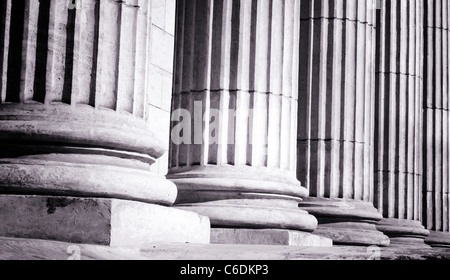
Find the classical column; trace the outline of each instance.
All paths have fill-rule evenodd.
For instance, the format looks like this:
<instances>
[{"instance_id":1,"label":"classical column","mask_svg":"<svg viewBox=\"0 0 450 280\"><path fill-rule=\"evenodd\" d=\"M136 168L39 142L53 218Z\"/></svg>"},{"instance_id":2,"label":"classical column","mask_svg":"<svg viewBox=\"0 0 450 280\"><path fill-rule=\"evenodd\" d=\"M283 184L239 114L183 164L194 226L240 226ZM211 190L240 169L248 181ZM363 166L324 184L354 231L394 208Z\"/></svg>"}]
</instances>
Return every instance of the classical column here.
<instances>
[{"instance_id":1,"label":"classical column","mask_svg":"<svg viewBox=\"0 0 450 280\"><path fill-rule=\"evenodd\" d=\"M306 200L299 205L318 218L319 222L317 233L332 238L336 244L370 245L389 245L389 239L376 229L375 225L382 217L373 206L373 173L375 93L374 89L375 81L375 0L364 1L350 0L343 1L331 0L314 0L302 1L301 14L300 66L298 150L298 178L308 189L312 198Z\"/></svg>"},{"instance_id":2,"label":"classical column","mask_svg":"<svg viewBox=\"0 0 450 280\"><path fill-rule=\"evenodd\" d=\"M197 212L210 217L212 225L212 243L247 243L295 245L331 244L331 240L323 239L310 234L317 226L317 219L297 207L298 203L309 194L295 177L296 156L295 149L298 79L298 54L300 0L273 1L269 0L248 1L230 0L179 0L177 8L176 64L173 99L172 132L169 178L178 186L179 194L177 201L178 208Z\"/></svg>"},{"instance_id":3,"label":"classical column","mask_svg":"<svg viewBox=\"0 0 450 280\"><path fill-rule=\"evenodd\" d=\"M423 116L424 120L423 141L424 154L423 203L423 224L432 232L426 242L433 246L450 246L449 219L449 209L450 157L449 127L450 121L449 115L450 103L449 86L450 78L448 69L450 56L449 49L449 1L435 0L425 1L425 20L424 25L425 47L424 78L424 111Z\"/></svg>"},{"instance_id":4,"label":"classical column","mask_svg":"<svg viewBox=\"0 0 450 280\"><path fill-rule=\"evenodd\" d=\"M167 207L174 203L177 193L176 186L162 176L150 173L150 167L165 151L163 144L149 128L148 121L156 121L146 113L149 75L146 64L152 39L150 28L151 1L84 0L68 6L67 1L51 0L43 1L7 0L0 5L1 32L0 37L1 62L0 121L0 218L0 236L7 237L30 238L119 246L140 245L156 242L192 242L207 243L209 239L209 220L205 217Z\"/></svg>"},{"instance_id":5,"label":"classical column","mask_svg":"<svg viewBox=\"0 0 450 280\"><path fill-rule=\"evenodd\" d=\"M423 0L401 0L389 1L383 0L377 14L377 39L378 49L376 61L376 99L375 122L375 194L374 203L384 218L379 224L378 228L391 238L391 244L417 245L425 245L424 240L429 233L422 225L422 165L423 151L422 147L423 117L422 113L423 89Z\"/></svg>"}]
</instances>

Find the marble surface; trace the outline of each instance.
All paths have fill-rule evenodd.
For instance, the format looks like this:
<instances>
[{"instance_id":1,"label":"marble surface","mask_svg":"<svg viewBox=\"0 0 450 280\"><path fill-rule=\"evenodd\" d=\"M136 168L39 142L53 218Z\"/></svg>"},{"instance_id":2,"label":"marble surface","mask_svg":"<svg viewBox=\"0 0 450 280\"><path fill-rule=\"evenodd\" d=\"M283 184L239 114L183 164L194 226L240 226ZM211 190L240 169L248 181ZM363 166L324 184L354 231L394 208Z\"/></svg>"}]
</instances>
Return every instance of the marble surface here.
<instances>
[{"instance_id":1,"label":"marble surface","mask_svg":"<svg viewBox=\"0 0 450 280\"><path fill-rule=\"evenodd\" d=\"M187 244L151 244L141 247L132 247L112 248L104 246L86 245L77 245L66 243L35 240L0 238L0 259L5 260L19 259L24 260L66 260L74 256L74 248L80 260L450 260L450 249L438 248L433 249L415 248L400 246L394 246L383 248L358 246L336 246L332 248L302 247L256 245L209 245Z\"/></svg>"},{"instance_id":2,"label":"marble surface","mask_svg":"<svg viewBox=\"0 0 450 280\"><path fill-rule=\"evenodd\" d=\"M107 245L115 247L120 246L139 246L150 243L171 242L210 243L210 223L208 218L194 213L157 205L116 199L37 196L0 195L0 218L2 222L0 226L0 237L31 238L79 243Z\"/></svg>"}]
</instances>

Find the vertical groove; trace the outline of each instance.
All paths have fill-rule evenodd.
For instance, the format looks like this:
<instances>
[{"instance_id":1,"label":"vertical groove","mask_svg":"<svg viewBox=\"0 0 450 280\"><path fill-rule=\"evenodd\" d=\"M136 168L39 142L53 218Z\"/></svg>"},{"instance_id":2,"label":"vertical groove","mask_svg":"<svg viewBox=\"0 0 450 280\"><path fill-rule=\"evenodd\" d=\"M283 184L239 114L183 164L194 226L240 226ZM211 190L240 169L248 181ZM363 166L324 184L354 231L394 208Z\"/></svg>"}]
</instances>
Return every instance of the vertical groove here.
<instances>
[{"instance_id":1,"label":"vertical groove","mask_svg":"<svg viewBox=\"0 0 450 280\"><path fill-rule=\"evenodd\" d=\"M114 0L108 0L104 1L100 1L100 21L99 52L99 56L97 72L97 81L96 90L97 94L95 107L115 110L117 106L118 66L119 62L120 44L120 32L122 24L121 21L122 7L123 3L120 3Z\"/></svg>"},{"instance_id":2,"label":"vertical groove","mask_svg":"<svg viewBox=\"0 0 450 280\"><path fill-rule=\"evenodd\" d=\"M35 64L35 55L37 48L37 42L39 7L39 2L35 1L28 1L25 8L24 34L23 35L23 49L22 54L23 58L21 78L20 100L29 101L33 99L34 83L34 75L36 71Z\"/></svg>"},{"instance_id":3,"label":"vertical groove","mask_svg":"<svg viewBox=\"0 0 450 280\"><path fill-rule=\"evenodd\" d=\"M40 1L39 10L38 27L37 42L37 46L35 62L35 67L40 70L35 72L34 83L33 96L33 100L40 103L44 103L46 98L47 80L47 76L49 72L47 68L49 61L48 62L49 46L49 34L50 16L51 0L44 0Z\"/></svg>"},{"instance_id":4,"label":"vertical groove","mask_svg":"<svg viewBox=\"0 0 450 280\"><path fill-rule=\"evenodd\" d=\"M63 97L66 67L71 67L70 65L66 65L66 55L71 55L66 53L67 49L67 44L70 40L71 33L68 29L69 9L67 9L67 3L59 1L50 1L50 15L48 27L48 35L47 42L48 46L47 63L46 70L47 68L45 87L45 103L48 104L52 102L62 102ZM70 48L70 43L68 47Z\"/></svg>"},{"instance_id":5,"label":"vertical groove","mask_svg":"<svg viewBox=\"0 0 450 280\"><path fill-rule=\"evenodd\" d=\"M270 28L271 32L271 36L269 38L270 49L269 53L270 61L269 73L270 77L269 79L270 83L268 91L275 94L269 96L268 114L276 116L268 119L268 134L267 149L268 153L267 158L267 163L268 167L280 168L280 145L282 114L282 100L279 94L282 92L283 72L283 50L284 40L283 36L284 30L284 1L279 1L277 2L272 2L270 5L272 12L272 23Z\"/></svg>"},{"instance_id":6,"label":"vertical groove","mask_svg":"<svg viewBox=\"0 0 450 280\"><path fill-rule=\"evenodd\" d=\"M75 11L76 16L75 18L73 54L73 61L72 88L66 92L70 91L70 103L73 105L81 104L95 106L95 92L92 88L92 84L95 84L95 76L97 58L96 54L98 45L98 33L97 31L99 23L99 16L96 10L99 4L99 0L86 0L82 2L82 9ZM92 18L94 20L93 25L91 22Z\"/></svg>"},{"instance_id":7,"label":"vertical groove","mask_svg":"<svg viewBox=\"0 0 450 280\"><path fill-rule=\"evenodd\" d=\"M76 13L77 13L76 9L71 9L73 10L68 10L66 27L67 34L66 38L65 57L64 66L65 64L62 93L61 101L66 104L72 104L72 92L74 76L75 38ZM58 6L63 9L66 6Z\"/></svg>"},{"instance_id":8,"label":"vertical groove","mask_svg":"<svg viewBox=\"0 0 450 280\"><path fill-rule=\"evenodd\" d=\"M175 40L175 49L174 58L175 62L174 67L176 71L174 71L174 75L172 91L171 126L171 131L174 132L173 126L177 119L173 117L179 117L176 113L181 107L181 95L177 95L178 92L182 92L183 79L184 75L184 54L183 50L185 45L184 31L185 23L185 1L176 1L176 7ZM180 166L179 162L180 154L180 145L170 145L169 148L169 168L175 168ZM173 135L171 135L171 143L173 143Z\"/></svg>"},{"instance_id":9,"label":"vertical groove","mask_svg":"<svg viewBox=\"0 0 450 280\"><path fill-rule=\"evenodd\" d=\"M6 99L7 81L8 68L9 46L10 39L11 17L11 12L12 0L8 0L6 1L1 1L0 6L0 26L5 26L0 31L0 40L1 40L0 44L1 58L0 56L1 61L0 65L1 69L0 76L1 74L0 93L0 104L4 103Z\"/></svg>"},{"instance_id":10,"label":"vertical groove","mask_svg":"<svg viewBox=\"0 0 450 280\"><path fill-rule=\"evenodd\" d=\"M279 87L276 92L287 92L287 96L292 96L292 64L293 48L294 44L293 41L294 36L293 32L295 28L294 23L294 2L284 1L281 13L283 24L281 28L282 40L281 50L283 50L283 46L286 46L282 52L280 62L281 74ZM279 98L280 107L279 116L280 116L279 123L279 133L277 136L277 141L279 144L277 154L275 155L277 164L275 167L286 170L290 170L289 166L291 141L291 127L290 123L291 109L290 102L288 101L280 95L276 97Z\"/></svg>"},{"instance_id":11,"label":"vertical groove","mask_svg":"<svg viewBox=\"0 0 450 280\"><path fill-rule=\"evenodd\" d=\"M23 40L24 24L25 0L12 1L11 7L9 38L7 70L6 71L7 75L6 80L6 90L4 98L5 102L20 102L20 89L21 83L20 79L21 73L21 69L17 66L22 64L23 61L22 56L22 48Z\"/></svg>"},{"instance_id":12,"label":"vertical groove","mask_svg":"<svg viewBox=\"0 0 450 280\"><path fill-rule=\"evenodd\" d=\"M293 55L291 63L292 63L292 88L291 86L292 98L291 106L290 125L291 130L290 133L290 156L289 171L296 173L297 165L297 149L298 121L297 121L299 102L298 103L299 91L298 93L299 86L300 64L299 66L300 50L300 46L299 42L304 39L300 35L301 32L300 27L300 20L295 20L294 24L293 33ZM293 19L299 19L301 15L301 1L295 1L293 7L294 12Z\"/></svg>"},{"instance_id":13,"label":"vertical groove","mask_svg":"<svg viewBox=\"0 0 450 280\"><path fill-rule=\"evenodd\" d=\"M136 49L134 55L135 66L132 70L134 73L133 95L132 99L134 100L132 111L135 116L139 118L144 118L146 105L147 104L146 93L151 89L148 89L148 81L152 77L147 77L148 73L149 57L148 53L150 52L149 43L149 35L152 34L150 30L151 26L149 14L151 12L150 1L139 0L137 5L139 6L136 16L136 33L135 31Z\"/></svg>"},{"instance_id":14,"label":"vertical groove","mask_svg":"<svg viewBox=\"0 0 450 280\"><path fill-rule=\"evenodd\" d=\"M117 77L118 81L117 86L117 111L122 112L133 113L133 108L135 87L135 83L136 53L137 17L139 8L137 0L127 0L122 4L120 31L120 44L117 72ZM145 56L139 59L145 60Z\"/></svg>"},{"instance_id":15,"label":"vertical groove","mask_svg":"<svg viewBox=\"0 0 450 280\"><path fill-rule=\"evenodd\" d=\"M224 74L222 71L222 66L224 62L225 49L225 42L219 39L226 31L224 21L226 21L226 3L217 3L210 1L205 1L206 3L197 2L194 18L189 20L195 21L195 33L191 36L194 36L193 54L190 61L191 77L191 86L188 91L192 97L190 99L194 102L201 105L194 113L194 125L193 129L194 133L193 137L196 141L190 147L189 154L192 159L191 164L196 165L200 165L204 162L209 162L217 163L221 152L221 148L219 140L219 134L223 127L223 124L210 126L209 123L205 125L201 120L204 112L208 111L209 120L217 122L218 116L214 113L224 105L220 92L220 81L224 81ZM207 135L214 135L214 140L209 142L207 150L203 149L201 143L203 138L200 138L203 127L208 128ZM213 18L210 13L214 11L220 13L221 17ZM219 58L218 60L211 60L211 56ZM200 18L196 20L197 15L204 15ZM194 105L188 110L192 112ZM195 91L190 93L190 88ZM194 63L198 62L198 68ZM209 141L208 136L205 141ZM206 89L211 89L211 91L205 90Z\"/></svg>"}]
</instances>

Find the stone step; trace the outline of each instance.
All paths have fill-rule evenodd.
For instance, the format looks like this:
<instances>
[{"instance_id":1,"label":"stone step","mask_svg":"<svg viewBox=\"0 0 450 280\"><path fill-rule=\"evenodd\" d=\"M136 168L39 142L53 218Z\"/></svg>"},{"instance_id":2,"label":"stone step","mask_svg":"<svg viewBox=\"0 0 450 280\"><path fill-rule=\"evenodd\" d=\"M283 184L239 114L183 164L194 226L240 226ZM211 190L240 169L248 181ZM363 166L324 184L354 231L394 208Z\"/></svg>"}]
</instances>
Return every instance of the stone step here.
<instances>
[{"instance_id":1,"label":"stone step","mask_svg":"<svg viewBox=\"0 0 450 280\"><path fill-rule=\"evenodd\" d=\"M317 247L276 246L258 245L221 245L168 243L153 244L137 247L114 247L97 245L79 244L40 240L8 238L0 238L0 260L66 260L70 259L93 260L370 260L374 259L391 260L420 260L441 259L450 260L450 249L437 248L429 249L392 246L383 248L358 246L336 246L331 248Z\"/></svg>"},{"instance_id":2,"label":"stone step","mask_svg":"<svg viewBox=\"0 0 450 280\"><path fill-rule=\"evenodd\" d=\"M334 242L330 239L316 235L310 233L290 230L270 229L239 229L217 228L213 228L211 231L211 243L214 244L260 245L301 246L326 247L332 247Z\"/></svg>"},{"instance_id":3,"label":"stone step","mask_svg":"<svg viewBox=\"0 0 450 280\"><path fill-rule=\"evenodd\" d=\"M106 245L114 247L121 246L139 246L147 244L162 242L201 243L210 243L210 223L208 218L194 213L157 205L116 199L62 197L6 195L0 195L0 236L5 237L26 238L61 241L75 243Z\"/></svg>"}]
</instances>

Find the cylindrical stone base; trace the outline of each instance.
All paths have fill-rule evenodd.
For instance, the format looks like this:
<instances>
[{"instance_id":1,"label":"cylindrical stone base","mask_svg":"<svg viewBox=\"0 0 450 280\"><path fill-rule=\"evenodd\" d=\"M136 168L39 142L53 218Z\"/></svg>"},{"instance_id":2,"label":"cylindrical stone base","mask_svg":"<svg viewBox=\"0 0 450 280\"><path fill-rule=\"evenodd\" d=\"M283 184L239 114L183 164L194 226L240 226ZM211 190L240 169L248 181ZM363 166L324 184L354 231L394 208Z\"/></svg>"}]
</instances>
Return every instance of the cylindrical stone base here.
<instances>
[{"instance_id":1,"label":"cylindrical stone base","mask_svg":"<svg viewBox=\"0 0 450 280\"><path fill-rule=\"evenodd\" d=\"M424 242L425 238L431 233L427 230L426 230L420 222L403 219L383 219L377 224L377 229L382 232L390 238L391 245L410 246L416 247L429 248L429 246Z\"/></svg>"},{"instance_id":2,"label":"cylindrical stone base","mask_svg":"<svg viewBox=\"0 0 450 280\"><path fill-rule=\"evenodd\" d=\"M300 207L316 217L320 223L314 234L320 235L332 239L334 244L339 245L369 246L371 245L384 246L388 246L390 242L389 238L377 229L375 224L382 219L381 213L380 215L371 203L340 199L308 198L298 204Z\"/></svg>"},{"instance_id":3,"label":"cylindrical stone base","mask_svg":"<svg viewBox=\"0 0 450 280\"><path fill-rule=\"evenodd\" d=\"M277 229L285 229L312 232L317 226L317 219L305 211L298 208L298 204L306 194L306 190L300 186L299 182L289 172L253 167L219 167L211 166L197 168L191 167L184 172L180 170L176 173L169 174L168 178L177 185L179 192L176 203L177 208L194 212L208 216L211 220L212 227L219 228Z\"/></svg>"},{"instance_id":4,"label":"cylindrical stone base","mask_svg":"<svg viewBox=\"0 0 450 280\"><path fill-rule=\"evenodd\" d=\"M165 178L150 172L150 165L165 152L163 146L147 127L145 122L132 116L121 115L109 110L95 110L88 106L75 107L63 104L44 106L40 104L7 104L0 107L0 143L4 149L0 150L0 192L12 194L43 195L56 195L86 197L98 197L124 199L164 205L173 205L177 195L176 186Z\"/></svg>"},{"instance_id":5,"label":"cylindrical stone base","mask_svg":"<svg viewBox=\"0 0 450 280\"><path fill-rule=\"evenodd\" d=\"M444 232L430 231L430 235L425 239L425 243L431 246L431 247L444 248L450 248L450 233L446 232Z\"/></svg>"}]
</instances>

